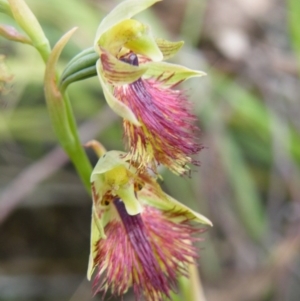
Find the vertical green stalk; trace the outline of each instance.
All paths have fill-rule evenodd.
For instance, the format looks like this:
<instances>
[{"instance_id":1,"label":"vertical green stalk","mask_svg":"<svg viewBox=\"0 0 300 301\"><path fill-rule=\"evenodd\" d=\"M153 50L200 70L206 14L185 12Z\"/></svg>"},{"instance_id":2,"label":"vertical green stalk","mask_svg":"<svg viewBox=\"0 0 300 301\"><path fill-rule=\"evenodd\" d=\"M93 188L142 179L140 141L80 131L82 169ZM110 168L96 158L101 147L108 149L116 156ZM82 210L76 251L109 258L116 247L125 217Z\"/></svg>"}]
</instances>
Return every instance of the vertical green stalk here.
<instances>
[{"instance_id":1,"label":"vertical green stalk","mask_svg":"<svg viewBox=\"0 0 300 301\"><path fill-rule=\"evenodd\" d=\"M181 276L179 278L179 286L181 294L177 294L173 292L171 292L171 300L174 301L206 301L205 295L204 294L202 284L199 275L197 267L195 264L190 264L188 269L189 277Z\"/></svg>"},{"instance_id":2,"label":"vertical green stalk","mask_svg":"<svg viewBox=\"0 0 300 301\"><path fill-rule=\"evenodd\" d=\"M194 264L190 264L189 267L189 278L187 278L183 276L180 277L179 282L180 287L183 297L181 300L192 301L206 301L203 290L202 285L198 271L197 266Z\"/></svg>"},{"instance_id":3,"label":"vertical green stalk","mask_svg":"<svg viewBox=\"0 0 300 301\"><path fill-rule=\"evenodd\" d=\"M291 43L294 50L297 58L298 70L299 76L300 74L300 29L299 25L300 7L300 1L298 0L289 0L287 1L288 9L288 19Z\"/></svg>"},{"instance_id":4,"label":"vertical green stalk","mask_svg":"<svg viewBox=\"0 0 300 301\"><path fill-rule=\"evenodd\" d=\"M45 78L45 95L49 113L56 134L60 143L72 161L88 192L90 192L90 180L89 180L92 170L91 165L81 145L78 134L74 117L69 99L66 93L62 94L57 86L56 65L62 50L76 29L74 28L66 33L57 43L54 47L50 55L46 65Z\"/></svg>"},{"instance_id":5,"label":"vertical green stalk","mask_svg":"<svg viewBox=\"0 0 300 301\"><path fill-rule=\"evenodd\" d=\"M48 40L45 35L38 21L35 16L27 5L25 1L21 0L8 0L13 17L18 24L27 34L30 38L34 47L38 50L46 64L48 58L51 51L50 45Z\"/></svg>"},{"instance_id":6,"label":"vertical green stalk","mask_svg":"<svg viewBox=\"0 0 300 301\"><path fill-rule=\"evenodd\" d=\"M80 142L73 112L67 93L62 94L59 90L57 86L58 77L56 73L56 64L59 58L61 52L75 30L73 29L64 35L51 51L50 44L41 27L38 21L24 0L8 0L9 6L14 19L29 37L33 45L38 51L46 64L45 77L45 94L48 110L53 127L59 142L72 161L87 191L90 192L90 177L92 170L91 165ZM1 0L0 4L5 8L6 2Z\"/></svg>"},{"instance_id":7,"label":"vertical green stalk","mask_svg":"<svg viewBox=\"0 0 300 301\"><path fill-rule=\"evenodd\" d=\"M12 17L13 17L8 3L7 0L0 0L0 13L3 13Z\"/></svg>"}]
</instances>

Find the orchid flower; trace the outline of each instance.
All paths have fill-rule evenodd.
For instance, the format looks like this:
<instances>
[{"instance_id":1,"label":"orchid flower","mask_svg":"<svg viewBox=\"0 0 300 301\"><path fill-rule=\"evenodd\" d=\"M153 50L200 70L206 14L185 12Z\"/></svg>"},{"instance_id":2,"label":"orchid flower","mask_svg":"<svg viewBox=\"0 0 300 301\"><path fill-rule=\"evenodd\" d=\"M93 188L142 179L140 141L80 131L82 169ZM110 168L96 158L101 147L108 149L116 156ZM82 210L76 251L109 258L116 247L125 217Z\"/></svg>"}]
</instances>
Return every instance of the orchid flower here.
<instances>
[{"instance_id":1,"label":"orchid flower","mask_svg":"<svg viewBox=\"0 0 300 301\"><path fill-rule=\"evenodd\" d=\"M194 163L191 156L198 153L202 148L197 139L200 130L195 126L196 117L191 112L191 105L182 91L173 89L179 83L191 77L206 75L202 72L189 69L179 65L163 62L176 54L184 42L171 42L161 39L154 38L149 27L138 21L131 18L160 0L126 0L113 9L102 21L99 25L94 43L94 50L98 53L97 72L107 102L112 109L125 120L123 121L125 141L129 152L128 158L134 162L140 162L139 168L151 168L155 173L157 164L163 164L176 174L185 174L189 169L188 163Z\"/></svg>"},{"instance_id":2,"label":"orchid flower","mask_svg":"<svg viewBox=\"0 0 300 301\"><path fill-rule=\"evenodd\" d=\"M138 301L143 295L147 301L160 301L166 298L170 298L170 292L176 290L178 275L188 275L187 268L198 257L196 248L193 246L193 242L199 240L193 236L203 230L196 226L197 223L211 225L211 223L207 218L185 206L163 192L155 179L146 173L139 174L134 166L126 157L126 153L115 151L109 151L100 158L91 175L91 181L93 200L93 209L91 230L91 248L88 275L89 281L95 273L93 285L95 293L101 292L105 295L109 289L112 294L118 296L126 293L128 289L132 287Z\"/></svg>"}]
</instances>

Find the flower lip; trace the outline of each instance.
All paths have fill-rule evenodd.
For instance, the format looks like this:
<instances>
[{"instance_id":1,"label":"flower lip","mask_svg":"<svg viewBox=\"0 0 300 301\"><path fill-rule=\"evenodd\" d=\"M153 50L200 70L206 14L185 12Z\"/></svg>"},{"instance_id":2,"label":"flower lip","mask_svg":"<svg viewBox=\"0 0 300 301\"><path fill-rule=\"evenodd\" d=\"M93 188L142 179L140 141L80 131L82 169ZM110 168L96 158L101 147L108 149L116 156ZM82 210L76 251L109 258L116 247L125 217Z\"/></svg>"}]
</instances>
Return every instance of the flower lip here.
<instances>
[{"instance_id":1,"label":"flower lip","mask_svg":"<svg viewBox=\"0 0 300 301\"><path fill-rule=\"evenodd\" d=\"M159 301L171 299L171 291L177 292L177 277L179 274L187 276L187 268L198 256L196 248L193 246L193 242L201 240L193 236L204 231L202 229L193 226L190 219L183 212L170 210L171 211L162 211L156 208L146 205L141 213L134 215L129 215L121 198L115 197L112 202L120 219L115 219L108 223L105 229L108 238L96 241L95 248L96 255L94 259L98 267L98 271L94 280L94 292L97 293L102 291L105 295L110 287L113 295L119 295L123 294L132 286L137 300L141 300L143 294L148 301Z\"/></svg>"},{"instance_id":2,"label":"flower lip","mask_svg":"<svg viewBox=\"0 0 300 301\"><path fill-rule=\"evenodd\" d=\"M193 243L199 240L195 235L204 232L196 223L211 225L209 220L180 203L164 193L156 182L149 174L135 174L136 167L131 165L123 152L111 151L103 155L99 160L93 172L92 179L93 210L91 228L91 250L87 276L89 280L95 270L97 271L93 283L94 293L102 292L104 297L109 289L113 295L119 296L125 293L132 287L137 300L141 300L143 296L149 301L160 301L169 299L172 291L177 292L177 275L187 276L187 268L199 255ZM136 207L137 203L141 208Z\"/></svg>"},{"instance_id":3,"label":"flower lip","mask_svg":"<svg viewBox=\"0 0 300 301\"><path fill-rule=\"evenodd\" d=\"M169 89L162 87L159 81L148 79L143 79L142 77L127 85L116 87L114 91L117 98L122 99L138 119L143 126L139 128L134 127L127 122L124 122L125 136L127 139L127 145L132 152L131 154L140 153L140 157L132 159L143 162L143 167L150 164L154 171L156 170L154 160L165 165L177 174L186 174L190 171L187 164L192 163L199 166L199 163L191 158L191 155L197 154L203 147L198 143L197 138L199 130L195 124L196 116L192 114L190 105L186 100L185 95L181 91ZM119 59L132 66L139 66L139 61L138 57L133 51ZM152 153L152 158L147 161L145 158L150 158L149 153ZM149 151L150 147L153 150Z\"/></svg>"},{"instance_id":4,"label":"flower lip","mask_svg":"<svg viewBox=\"0 0 300 301\"><path fill-rule=\"evenodd\" d=\"M149 239L148 234L144 222L140 213L135 215L129 215L126 209L124 202L119 198L114 198L113 204L114 204L119 215L126 232L130 242L145 273L144 277L150 282L153 290L162 293L170 299L170 293L169 293L171 286L173 289L177 286L174 280L172 281L165 276L157 260L154 255ZM135 286L135 292L138 296L141 294L139 286ZM143 284L147 286L146 282Z\"/></svg>"},{"instance_id":5,"label":"flower lip","mask_svg":"<svg viewBox=\"0 0 300 301\"><path fill-rule=\"evenodd\" d=\"M156 172L155 164L153 164L153 160L166 166L177 174L183 174L189 171L188 163L199 164L190 157L196 154L204 147L198 142L198 136L200 131L196 125L197 118L191 111L191 105L182 91L165 88L157 81L140 78L131 84L121 87L115 87L114 93L117 98L123 100L125 105L129 106L142 125L138 128L124 120L124 126L127 148L130 149L130 154L133 161L141 161L145 167L150 164L150 167ZM133 61L126 58L127 62Z\"/></svg>"}]
</instances>

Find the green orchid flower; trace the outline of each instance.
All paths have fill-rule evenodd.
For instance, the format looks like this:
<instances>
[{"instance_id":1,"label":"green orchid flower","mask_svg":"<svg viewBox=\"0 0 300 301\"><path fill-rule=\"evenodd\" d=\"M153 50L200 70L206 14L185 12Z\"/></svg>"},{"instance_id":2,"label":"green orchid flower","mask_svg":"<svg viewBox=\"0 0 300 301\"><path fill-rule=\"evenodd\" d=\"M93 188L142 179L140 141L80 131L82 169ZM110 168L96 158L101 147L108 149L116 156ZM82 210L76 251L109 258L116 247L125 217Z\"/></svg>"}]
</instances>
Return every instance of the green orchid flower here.
<instances>
[{"instance_id":1,"label":"green orchid flower","mask_svg":"<svg viewBox=\"0 0 300 301\"><path fill-rule=\"evenodd\" d=\"M177 84L191 77L204 76L203 72L192 70L179 65L164 62L164 60L173 57L182 46L183 42L173 42L154 38L150 28L144 24L131 18L154 4L159 0L128 0L121 3L105 17L99 25L94 43L94 49L100 57L96 64L98 76L107 102L112 109L119 115L124 118L124 128L127 146L130 153L129 158L133 161L139 161L142 168L150 167L156 172L156 165L162 163L177 174L182 174L189 170L187 163L193 163L191 156L200 151L202 147L198 144L195 138L199 130L193 124L197 118L191 113L190 105L181 91L171 89Z\"/></svg>"},{"instance_id":2,"label":"green orchid flower","mask_svg":"<svg viewBox=\"0 0 300 301\"><path fill-rule=\"evenodd\" d=\"M183 45L183 41L173 42L154 37L150 27L132 18L137 14L155 4L159 0L125 0L113 9L101 22L97 30L93 49L87 49L75 57L67 66L61 77L61 88L65 89L71 82L89 77L97 74L107 102L114 112L123 118L124 133L129 159L134 162L140 162L140 169L150 168L157 173L157 164L163 164L176 174L184 174L189 172L189 163L197 163L191 158L203 148L198 141L199 129L195 126L196 116L191 113L193 109L182 90L174 89L181 82L192 77L199 77L206 74L203 72L189 69L180 65L169 63L165 61L175 55Z\"/></svg>"},{"instance_id":3,"label":"green orchid flower","mask_svg":"<svg viewBox=\"0 0 300 301\"><path fill-rule=\"evenodd\" d=\"M197 256L197 251L193 244L197 239L193 235L203 231L196 224L212 225L208 219L177 201L163 192L155 179L146 173L139 174L136 167L126 159L126 153L111 150L102 156L95 167L91 176L91 180L93 200L93 207L91 231L91 250L87 277L90 281L93 272L95 273L94 284L94 291L106 293L109 289L115 295L122 295L132 286L138 301L142 295L148 300L162 300L169 297L171 292L176 286L176 279L179 274L186 275L188 266Z\"/></svg>"}]
</instances>

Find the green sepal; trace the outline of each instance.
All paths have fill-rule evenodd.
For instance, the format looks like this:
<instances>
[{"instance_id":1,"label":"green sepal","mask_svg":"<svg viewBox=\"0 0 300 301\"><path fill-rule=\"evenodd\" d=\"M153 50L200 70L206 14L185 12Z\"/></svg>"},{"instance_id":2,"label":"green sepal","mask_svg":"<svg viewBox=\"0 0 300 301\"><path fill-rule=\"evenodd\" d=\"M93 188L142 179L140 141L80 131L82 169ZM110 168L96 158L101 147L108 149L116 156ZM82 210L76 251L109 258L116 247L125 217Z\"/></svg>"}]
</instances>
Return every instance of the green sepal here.
<instances>
[{"instance_id":1,"label":"green sepal","mask_svg":"<svg viewBox=\"0 0 300 301\"><path fill-rule=\"evenodd\" d=\"M126 166L127 168L128 163L126 162L124 158L126 157L127 153L119 151L110 151L105 153L102 157L100 157L96 165L93 170L90 181L93 182L96 180L96 176L102 174L103 174L108 171L119 165Z\"/></svg>"},{"instance_id":2,"label":"green sepal","mask_svg":"<svg viewBox=\"0 0 300 301\"><path fill-rule=\"evenodd\" d=\"M158 46L155 39L152 34L150 28L136 20L124 20L121 25L124 23L131 23L131 31L133 32L133 36L128 38L124 45L127 48L134 52L134 53L143 55L149 58L153 61L160 61L163 59L163 55ZM126 34L126 31L123 32Z\"/></svg>"},{"instance_id":3,"label":"green sepal","mask_svg":"<svg viewBox=\"0 0 300 301\"><path fill-rule=\"evenodd\" d=\"M127 42L124 46L137 54L140 54L145 56L149 58L154 62L158 62L163 60L163 55L156 43L155 40L151 34L147 35L145 34L138 39Z\"/></svg>"},{"instance_id":4,"label":"green sepal","mask_svg":"<svg viewBox=\"0 0 300 301\"><path fill-rule=\"evenodd\" d=\"M100 157L92 173L91 177L91 181L93 181L93 176L97 174L103 174L106 172L119 165L123 165L126 166L126 161L124 161L125 156L126 158L127 153L119 151L109 151L104 154L104 155Z\"/></svg>"},{"instance_id":5,"label":"green sepal","mask_svg":"<svg viewBox=\"0 0 300 301\"><path fill-rule=\"evenodd\" d=\"M106 239L106 236L104 230L105 227L112 218L111 216L111 212L108 207L105 207L100 204L97 204L96 201L93 195L93 201L91 221L91 225L90 248L90 253L89 258L87 275L87 279L90 280L94 270L96 266L95 262L96 250L95 246L100 239Z\"/></svg>"},{"instance_id":6,"label":"green sepal","mask_svg":"<svg viewBox=\"0 0 300 301\"><path fill-rule=\"evenodd\" d=\"M136 20L132 19L127 19L119 23L103 34L98 42L97 52L101 53L101 49L103 48L110 52L114 56L118 56L123 47L132 51L138 54L144 55L154 61L160 61L164 58L151 32L149 27L142 23Z\"/></svg>"},{"instance_id":7,"label":"green sepal","mask_svg":"<svg viewBox=\"0 0 300 301\"><path fill-rule=\"evenodd\" d=\"M201 77L207 75L204 72L190 69L177 64L173 64L165 62L150 62L145 64L148 68L144 76L146 78L153 78L157 79L162 82L167 86L174 86L192 77Z\"/></svg>"},{"instance_id":8,"label":"green sepal","mask_svg":"<svg viewBox=\"0 0 300 301\"><path fill-rule=\"evenodd\" d=\"M140 122L139 122L134 114L131 110L130 108L120 101L115 97L114 96L111 91L111 87L105 80L101 70L101 63L99 59L97 62L97 71L99 80L103 90L104 95L108 104L115 113L121 117L127 120L133 124L137 126L141 126Z\"/></svg>"},{"instance_id":9,"label":"green sepal","mask_svg":"<svg viewBox=\"0 0 300 301\"><path fill-rule=\"evenodd\" d=\"M155 3L162 0L128 0L122 2L113 9L101 22L97 30L96 35L94 42L95 51L97 52L99 51L98 47L98 43L103 34L116 25L121 22L130 18L151 6Z\"/></svg>"},{"instance_id":10,"label":"green sepal","mask_svg":"<svg viewBox=\"0 0 300 301\"><path fill-rule=\"evenodd\" d=\"M90 252L88 266L87 275L87 279L90 281L95 268L96 267L94 259L96 255L96 251L95 246L98 241L101 237L99 229L99 227L96 223L95 210L94 204L92 208L91 224L91 228L90 245Z\"/></svg>"},{"instance_id":11,"label":"green sepal","mask_svg":"<svg viewBox=\"0 0 300 301\"><path fill-rule=\"evenodd\" d=\"M138 198L143 202L164 211L177 212L182 213L183 218L187 218L199 223L208 225L212 227L212 222L204 216L191 209L185 205L179 202L170 196L164 193L164 197L159 196L153 192L152 188L145 186L138 194Z\"/></svg>"},{"instance_id":12,"label":"green sepal","mask_svg":"<svg viewBox=\"0 0 300 301\"><path fill-rule=\"evenodd\" d=\"M156 38L155 41L160 50L163 55L163 60L167 60L171 58L181 49L184 44L184 41L173 42L171 41L165 40L160 38Z\"/></svg>"}]
</instances>

